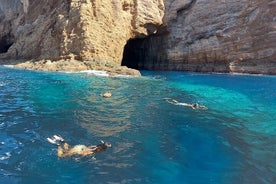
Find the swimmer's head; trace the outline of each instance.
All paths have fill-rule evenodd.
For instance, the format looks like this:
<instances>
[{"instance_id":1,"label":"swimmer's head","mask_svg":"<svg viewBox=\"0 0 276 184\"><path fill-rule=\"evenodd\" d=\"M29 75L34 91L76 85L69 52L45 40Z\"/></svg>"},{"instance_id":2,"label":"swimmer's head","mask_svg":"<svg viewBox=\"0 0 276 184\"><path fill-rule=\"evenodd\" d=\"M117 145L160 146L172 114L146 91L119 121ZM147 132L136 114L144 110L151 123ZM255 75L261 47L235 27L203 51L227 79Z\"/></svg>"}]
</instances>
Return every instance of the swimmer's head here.
<instances>
[{"instance_id":1,"label":"swimmer's head","mask_svg":"<svg viewBox=\"0 0 276 184\"><path fill-rule=\"evenodd\" d=\"M106 144L104 145L110 148L112 147L111 143L107 142L103 143Z\"/></svg>"},{"instance_id":2,"label":"swimmer's head","mask_svg":"<svg viewBox=\"0 0 276 184\"><path fill-rule=\"evenodd\" d=\"M198 103L194 103L196 104L193 104L193 108L199 108L199 104Z\"/></svg>"},{"instance_id":3,"label":"swimmer's head","mask_svg":"<svg viewBox=\"0 0 276 184\"><path fill-rule=\"evenodd\" d=\"M112 147L111 143L107 142L105 142L101 140L101 143L105 145L107 147L111 148Z\"/></svg>"}]
</instances>

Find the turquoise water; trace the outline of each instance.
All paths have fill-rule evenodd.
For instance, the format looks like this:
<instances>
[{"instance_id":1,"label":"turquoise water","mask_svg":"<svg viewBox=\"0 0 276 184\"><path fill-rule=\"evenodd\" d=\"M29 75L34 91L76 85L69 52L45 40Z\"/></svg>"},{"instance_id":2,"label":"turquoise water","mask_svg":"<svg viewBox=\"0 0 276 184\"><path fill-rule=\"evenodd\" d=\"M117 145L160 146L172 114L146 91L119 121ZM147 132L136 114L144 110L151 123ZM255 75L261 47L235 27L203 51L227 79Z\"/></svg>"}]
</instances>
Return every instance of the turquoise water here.
<instances>
[{"instance_id":1,"label":"turquoise water","mask_svg":"<svg viewBox=\"0 0 276 184\"><path fill-rule=\"evenodd\" d=\"M275 183L276 179L276 77L270 76L229 75L225 74L202 74L178 72L150 72L142 71L143 77L139 78L99 77L83 73L64 73L27 71L0 67L0 183L18 183L22 184L43 183L57 183L61 184L76 183L150 183L165 184L169 183L194 184L223 184L246 183L266 184ZM71 144L96 144L103 140L111 142L113 147L104 152L97 154L95 160L90 157L83 158L77 157L60 159L56 155L56 147L48 143L45 139L54 134L59 134ZM207 106L208 110L193 110L186 107L169 104L162 98L172 98L182 102L191 103L198 102ZM102 98L100 94L107 91L112 91L112 98Z\"/></svg>"}]
</instances>

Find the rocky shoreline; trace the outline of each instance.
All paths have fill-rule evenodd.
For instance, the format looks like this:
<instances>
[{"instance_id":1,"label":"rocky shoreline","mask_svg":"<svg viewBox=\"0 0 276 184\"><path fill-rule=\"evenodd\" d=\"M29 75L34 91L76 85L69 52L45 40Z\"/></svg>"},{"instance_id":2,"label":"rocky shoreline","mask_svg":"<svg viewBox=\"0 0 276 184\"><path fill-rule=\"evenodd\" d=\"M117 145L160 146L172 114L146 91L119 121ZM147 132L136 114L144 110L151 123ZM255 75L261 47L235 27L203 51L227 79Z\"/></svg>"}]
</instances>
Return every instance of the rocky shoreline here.
<instances>
[{"instance_id":1,"label":"rocky shoreline","mask_svg":"<svg viewBox=\"0 0 276 184\"><path fill-rule=\"evenodd\" d=\"M16 68L19 68L31 70L52 71L64 71L77 72L90 70L105 71L108 75L112 76L119 75L125 75L129 76L140 77L141 75L139 71L134 69L129 68L125 66L121 66L116 64L116 63L104 61L98 61L92 60L82 61L71 59L63 59L55 61L53 61L45 59L46 60L40 60L36 61L30 60L23 61L25 60L0 60L0 64L3 65L13 65L15 69Z\"/></svg>"},{"instance_id":2,"label":"rocky shoreline","mask_svg":"<svg viewBox=\"0 0 276 184\"><path fill-rule=\"evenodd\" d=\"M0 62L5 59L4 64L16 63L16 67L38 70L61 71L102 70L112 74L122 74L140 76L139 72L128 68L143 70L173 70L182 71L240 73L254 73L276 75L276 1L268 0L258 1L260 0L241 1L233 0L216 2L199 0L164 0L148 1L144 0L100 1L95 0L73 1L62 0L58 1L48 0L39 0L35 1L25 0L1 0L0 5Z\"/></svg>"}]
</instances>

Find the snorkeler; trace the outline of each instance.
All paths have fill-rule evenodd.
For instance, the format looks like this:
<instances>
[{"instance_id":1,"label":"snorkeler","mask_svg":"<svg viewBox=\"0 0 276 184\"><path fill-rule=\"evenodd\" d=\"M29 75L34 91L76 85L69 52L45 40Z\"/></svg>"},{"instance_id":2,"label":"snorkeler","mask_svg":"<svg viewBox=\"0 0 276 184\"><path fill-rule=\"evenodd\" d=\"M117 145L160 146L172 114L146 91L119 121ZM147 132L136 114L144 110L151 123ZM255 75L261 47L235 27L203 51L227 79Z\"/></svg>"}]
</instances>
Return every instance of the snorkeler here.
<instances>
[{"instance_id":1,"label":"snorkeler","mask_svg":"<svg viewBox=\"0 0 276 184\"><path fill-rule=\"evenodd\" d=\"M176 100L169 98L164 98L167 102L175 105L178 105L190 107L193 109L199 109L206 110L209 108L205 107L207 106L201 105L198 103L191 104L180 102L179 102Z\"/></svg>"},{"instance_id":2,"label":"snorkeler","mask_svg":"<svg viewBox=\"0 0 276 184\"><path fill-rule=\"evenodd\" d=\"M96 153L98 153L104 151L108 148L111 148L111 144L107 142L101 141L101 144L89 146L81 145L77 145L70 147L68 143L60 136L56 135L54 135L50 138L45 139L52 144L58 145L57 153L58 157L62 157L61 158L70 156L77 155L85 157L86 156L93 155Z\"/></svg>"}]
</instances>

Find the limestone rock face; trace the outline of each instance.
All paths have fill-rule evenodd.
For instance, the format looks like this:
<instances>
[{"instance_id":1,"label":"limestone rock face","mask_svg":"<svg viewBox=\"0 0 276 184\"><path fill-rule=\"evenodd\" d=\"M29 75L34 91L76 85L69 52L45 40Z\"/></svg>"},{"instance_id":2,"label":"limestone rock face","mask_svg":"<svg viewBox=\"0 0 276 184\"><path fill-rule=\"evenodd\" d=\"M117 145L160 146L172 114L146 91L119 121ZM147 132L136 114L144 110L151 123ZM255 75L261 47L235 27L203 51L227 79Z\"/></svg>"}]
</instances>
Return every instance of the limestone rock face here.
<instances>
[{"instance_id":1,"label":"limestone rock face","mask_svg":"<svg viewBox=\"0 0 276 184\"><path fill-rule=\"evenodd\" d=\"M73 70L101 68L107 69L107 65L119 72L124 50L124 47L130 49L127 60L127 65L143 69L182 70L216 72L239 72L276 74L276 0L270 0L171 0L142 0L4 0L0 0L0 61L3 65L3 60L41 60L33 64L33 62L22 63L18 66L27 68L53 70ZM44 65L45 61L51 60L51 65ZM127 73L127 68L121 69ZM126 43L130 39L129 44L125 47Z\"/></svg>"},{"instance_id":2,"label":"limestone rock face","mask_svg":"<svg viewBox=\"0 0 276 184\"><path fill-rule=\"evenodd\" d=\"M85 60L92 60L113 62L120 65L122 59L124 47L127 41L132 38L139 37L143 37L155 33L158 27L162 24L162 20L164 13L164 5L162 0L155 0L153 1L145 0L50 0L0 0L0 59L33 59L40 60L44 59L57 60L64 59L84 61Z\"/></svg>"},{"instance_id":3,"label":"limestone rock face","mask_svg":"<svg viewBox=\"0 0 276 184\"><path fill-rule=\"evenodd\" d=\"M164 19L164 25L159 31L158 35L152 37L141 43L135 49L142 51L143 60L139 60L138 64L140 68L149 69L176 70L183 70L217 72L240 72L257 73L276 74L276 0L220 0L168 0L164 2L166 8Z\"/></svg>"}]
</instances>

